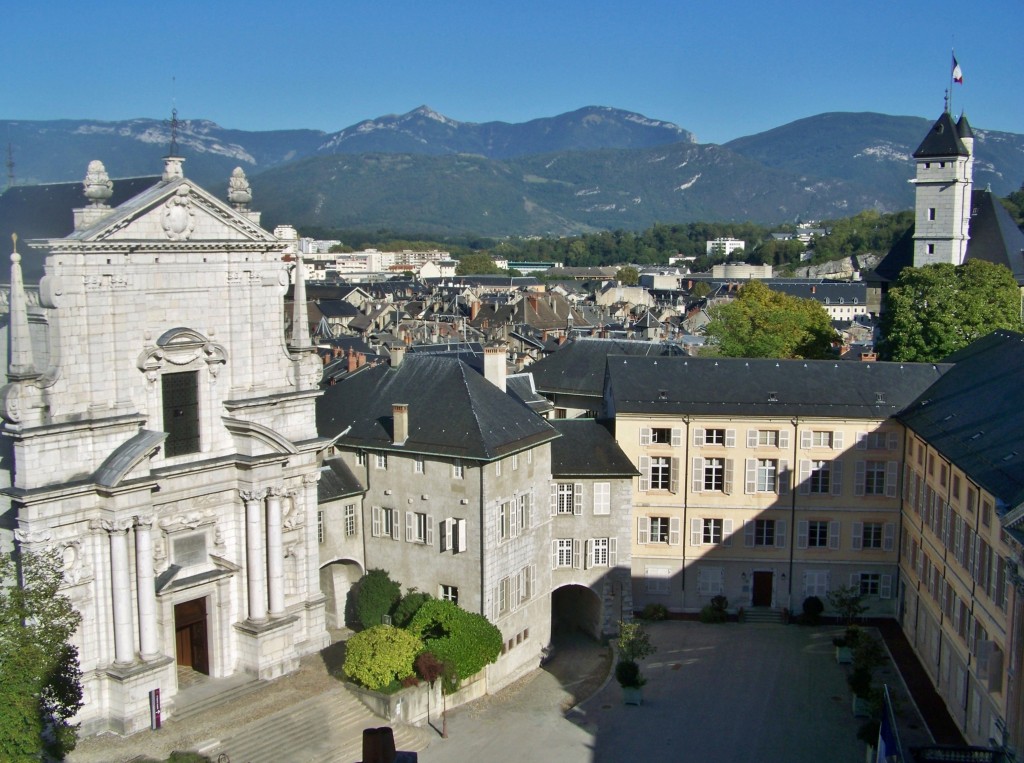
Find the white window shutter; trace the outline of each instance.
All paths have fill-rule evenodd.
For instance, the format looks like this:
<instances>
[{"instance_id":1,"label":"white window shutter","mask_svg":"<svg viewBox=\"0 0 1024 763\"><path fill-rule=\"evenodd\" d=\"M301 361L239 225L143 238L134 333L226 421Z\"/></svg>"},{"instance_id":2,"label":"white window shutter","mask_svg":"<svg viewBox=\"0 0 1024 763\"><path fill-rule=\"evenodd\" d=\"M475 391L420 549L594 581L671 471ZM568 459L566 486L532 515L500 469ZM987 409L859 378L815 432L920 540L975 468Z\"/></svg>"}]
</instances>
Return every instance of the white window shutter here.
<instances>
[{"instance_id":1,"label":"white window shutter","mask_svg":"<svg viewBox=\"0 0 1024 763\"><path fill-rule=\"evenodd\" d=\"M786 536L787 524L785 520L775 520L775 546L778 548L786 548Z\"/></svg>"},{"instance_id":2,"label":"white window shutter","mask_svg":"<svg viewBox=\"0 0 1024 763\"><path fill-rule=\"evenodd\" d=\"M810 430L802 430L800 433L800 445L801 449L810 449L813 445L813 432Z\"/></svg>"},{"instance_id":3,"label":"white window shutter","mask_svg":"<svg viewBox=\"0 0 1024 763\"><path fill-rule=\"evenodd\" d=\"M748 448L756 448L758 444L758 430L754 429L747 429L746 440L746 444Z\"/></svg>"},{"instance_id":4,"label":"white window shutter","mask_svg":"<svg viewBox=\"0 0 1024 763\"><path fill-rule=\"evenodd\" d=\"M810 495L810 490L811 460L800 459L799 464L799 495Z\"/></svg>"},{"instance_id":5,"label":"white window shutter","mask_svg":"<svg viewBox=\"0 0 1024 763\"><path fill-rule=\"evenodd\" d=\"M776 478L777 491L779 495L788 495L790 491L791 476L787 460L779 460Z\"/></svg>"},{"instance_id":6,"label":"white window shutter","mask_svg":"<svg viewBox=\"0 0 1024 763\"><path fill-rule=\"evenodd\" d=\"M670 517L669 545L680 545L680 519L677 517Z\"/></svg>"},{"instance_id":7,"label":"white window shutter","mask_svg":"<svg viewBox=\"0 0 1024 763\"><path fill-rule=\"evenodd\" d=\"M888 433L888 450L897 450L899 446L899 436L896 430Z\"/></svg>"},{"instance_id":8,"label":"white window shutter","mask_svg":"<svg viewBox=\"0 0 1024 763\"><path fill-rule=\"evenodd\" d=\"M399 539L399 524L400 514L397 509L391 509L392 519L392 539L397 540Z\"/></svg>"},{"instance_id":9,"label":"white window shutter","mask_svg":"<svg viewBox=\"0 0 1024 763\"><path fill-rule=\"evenodd\" d=\"M585 569L590 569L594 567L594 541L588 538L585 542Z\"/></svg>"},{"instance_id":10,"label":"white window shutter","mask_svg":"<svg viewBox=\"0 0 1024 763\"><path fill-rule=\"evenodd\" d=\"M372 518L371 523L371 535L378 538L381 534L381 508L377 506L373 506L371 509L371 514Z\"/></svg>"},{"instance_id":11,"label":"white window shutter","mask_svg":"<svg viewBox=\"0 0 1024 763\"><path fill-rule=\"evenodd\" d=\"M861 450L866 450L867 446L868 432L856 432L856 449Z\"/></svg>"},{"instance_id":12,"label":"white window shutter","mask_svg":"<svg viewBox=\"0 0 1024 763\"><path fill-rule=\"evenodd\" d=\"M646 446L651 444L651 428L647 427L642 427L640 430L640 446Z\"/></svg>"},{"instance_id":13,"label":"white window shutter","mask_svg":"<svg viewBox=\"0 0 1024 763\"><path fill-rule=\"evenodd\" d=\"M440 542L440 551L443 552L450 550L451 546L451 520L447 519L440 522L439 534Z\"/></svg>"},{"instance_id":14,"label":"white window shutter","mask_svg":"<svg viewBox=\"0 0 1024 763\"><path fill-rule=\"evenodd\" d=\"M895 523L885 523L883 530L883 550L888 551L894 550L895 546Z\"/></svg>"},{"instance_id":15,"label":"white window shutter","mask_svg":"<svg viewBox=\"0 0 1024 763\"><path fill-rule=\"evenodd\" d=\"M803 595L806 599L810 594L810 573L806 571L803 574Z\"/></svg>"},{"instance_id":16,"label":"white window shutter","mask_svg":"<svg viewBox=\"0 0 1024 763\"><path fill-rule=\"evenodd\" d=\"M642 492L646 492L650 490L650 481L651 461L649 457L645 456L640 456L639 461L639 470L640 474L639 481L639 490Z\"/></svg>"},{"instance_id":17,"label":"white window shutter","mask_svg":"<svg viewBox=\"0 0 1024 763\"><path fill-rule=\"evenodd\" d=\"M744 545L747 547L753 547L755 539L755 524L753 520L744 520Z\"/></svg>"},{"instance_id":18,"label":"white window shutter","mask_svg":"<svg viewBox=\"0 0 1024 763\"><path fill-rule=\"evenodd\" d=\"M692 492L697 493L701 492L703 488L703 482L704 460L700 457L694 457L691 462L691 488Z\"/></svg>"},{"instance_id":19,"label":"white window shutter","mask_svg":"<svg viewBox=\"0 0 1024 763\"><path fill-rule=\"evenodd\" d=\"M691 546L696 547L702 545L703 529L703 520L699 518L693 518L691 521Z\"/></svg>"},{"instance_id":20,"label":"white window shutter","mask_svg":"<svg viewBox=\"0 0 1024 763\"><path fill-rule=\"evenodd\" d=\"M551 540L551 567L553 571L558 568L558 540Z\"/></svg>"},{"instance_id":21,"label":"white window shutter","mask_svg":"<svg viewBox=\"0 0 1024 763\"><path fill-rule=\"evenodd\" d=\"M888 599L892 598L892 575L881 575L880 580L880 598L884 599Z\"/></svg>"},{"instance_id":22,"label":"white window shutter","mask_svg":"<svg viewBox=\"0 0 1024 763\"><path fill-rule=\"evenodd\" d=\"M755 493L757 488L757 461L754 459L745 459L745 493L750 494Z\"/></svg>"},{"instance_id":23,"label":"white window shutter","mask_svg":"<svg viewBox=\"0 0 1024 763\"><path fill-rule=\"evenodd\" d=\"M856 588L859 592L860 586L861 577L860 573L851 573L849 577L849 585Z\"/></svg>"},{"instance_id":24,"label":"white window shutter","mask_svg":"<svg viewBox=\"0 0 1024 763\"><path fill-rule=\"evenodd\" d=\"M549 511L551 516L555 516L557 512L558 492L558 487L557 483L552 483L550 486L550 496Z\"/></svg>"},{"instance_id":25,"label":"white window shutter","mask_svg":"<svg viewBox=\"0 0 1024 763\"><path fill-rule=\"evenodd\" d=\"M458 553L466 551L467 547L467 525L465 519L458 519L455 523L455 535L453 539L453 549L454 553Z\"/></svg>"},{"instance_id":26,"label":"white window shutter","mask_svg":"<svg viewBox=\"0 0 1024 763\"><path fill-rule=\"evenodd\" d=\"M427 514L426 521L426 544L432 546L434 541L434 518Z\"/></svg>"},{"instance_id":27,"label":"white window shutter","mask_svg":"<svg viewBox=\"0 0 1024 763\"><path fill-rule=\"evenodd\" d=\"M617 538L613 537L608 539L608 562L609 566L613 567L617 565Z\"/></svg>"},{"instance_id":28,"label":"white window shutter","mask_svg":"<svg viewBox=\"0 0 1024 763\"><path fill-rule=\"evenodd\" d=\"M574 483L573 488L573 514L577 516L581 516L583 512L583 483Z\"/></svg>"},{"instance_id":29,"label":"white window shutter","mask_svg":"<svg viewBox=\"0 0 1024 763\"><path fill-rule=\"evenodd\" d=\"M731 546L732 542L733 524L733 519L723 519L723 546Z\"/></svg>"},{"instance_id":30,"label":"white window shutter","mask_svg":"<svg viewBox=\"0 0 1024 763\"><path fill-rule=\"evenodd\" d=\"M837 496L842 494L843 474L843 461L836 459L830 463L831 491L832 495Z\"/></svg>"},{"instance_id":31,"label":"white window shutter","mask_svg":"<svg viewBox=\"0 0 1024 763\"><path fill-rule=\"evenodd\" d=\"M733 489L733 459L726 459L724 463L724 469L723 492L726 494L731 494Z\"/></svg>"},{"instance_id":32,"label":"white window shutter","mask_svg":"<svg viewBox=\"0 0 1024 763\"><path fill-rule=\"evenodd\" d=\"M681 468L681 462L679 458L670 458L670 492L674 494L679 492L679 484Z\"/></svg>"},{"instance_id":33,"label":"white window shutter","mask_svg":"<svg viewBox=\"0 0 1024 763\"><path fill-rule=\"evenodd\" d=\"M702 447L705 443L705 430L702 428L693 428L693 445L696 447Z\"/></svg>"},{"instance_id":34,"label":"white window shutter","mask_svg":"<svg viewBox=\"0 0 1024 763\"><path fill-rule=\"evenodd\" d=\"M789 438L790 434L788 430L784 429L780 429L778 435L778 447L783 450L788 449L789 447Z\"/></svg>"},{"instance_id":35,"label":"white window shutter","mask_svg":"<svg viewBox=\"0 0 1024 763\"><path fill-rule=\"evenodd\" d=\"M637 541L639 545L646 545L649 541L649 533L650 521L649 517L638 517L638 530Z\"/></svg>"},{"instance_id":36,"label":"white window shutter","mask_svg":"<svg viewBox=\"0 0 1024 763\"><path fill-rule=\"evenodd\" d=\"M854 522L852 525L851 548L854 550L862 550L863 534L863 522Z\"/></svg>"},{"instance_id":37,"label":"white window shutter","mask_svg":"<svg viewBox=\"0 0 1024 763\"><path fill-rule=\"evenodd\" d=\"M841 546L841 525L840 521L830 521L828 528L828 547L832 550L838 550Z\"/></svg>"},{"instance_id":38,"label":"white window shutter","mask_svg":"<svg viewBox=\"0 0 1024 763\"><path fill-rule=\"evenodd\" d=\"M833 450L842 450L844 446L844 433L841 431L835 431L832 436L833 440Z\"/></svg>"},{"instance_id":39,"label":"white window shutter","mask_svg":"<svg viewBox=\"0 0 1024 763\"><path fill-rule=\"evenodd\" d=\"M865 496L865 473L866 465L864 461L856 461L855 482L855 496Z\"/></svg>"},{"instance_id":40,"label":"white window shutter","mask_svg":"<svg viewBox=\"0 0 1024 763\"><path fill-rule=\"evenodd\" d=\"M736 447L736 429L726 429L725 443L726 447Z\"/></svg>"},{"instance_id":41,"label":"white window shutter","mask_svg":"<svg viewBox=\"0 0 1024 763\"><path fill-rule=\"evenodd\" d=\"M898 470L899 466L897 461L888 461L886 471L886 483L885 488L887 497L894 498L898 496Z\"/></svg>"},{"instance_id":42,"label":"white window shutter","mask_svg":"<svg viewBox=\"0 0 1024 763\"><path fill-rule=\"evenodd\" d=\"M574 569L580 569L582 566L582 542L578 539L572 539L572 565Z\"/></svg>"},{"instance_id":43,"label":"white window shutter","mask_svg":"<svg viewBox=\"0 0 1024 763\"><path fill-rule=\"evenodd\" d=\"M671 428L671 445L674 447L680 447L682 444L682 428Z\"/></svg>"},{"instance_id":44,"label":"white window shutter","mask_svg":"<svg viewBox=\"0 0 1024 763\"><path fill-rule=\"evenodd\" d=\"M797 549L806 549L808 546L809 526L809 522L805 520L801 520L797 522Z\"/></svg>"}]
</instances>

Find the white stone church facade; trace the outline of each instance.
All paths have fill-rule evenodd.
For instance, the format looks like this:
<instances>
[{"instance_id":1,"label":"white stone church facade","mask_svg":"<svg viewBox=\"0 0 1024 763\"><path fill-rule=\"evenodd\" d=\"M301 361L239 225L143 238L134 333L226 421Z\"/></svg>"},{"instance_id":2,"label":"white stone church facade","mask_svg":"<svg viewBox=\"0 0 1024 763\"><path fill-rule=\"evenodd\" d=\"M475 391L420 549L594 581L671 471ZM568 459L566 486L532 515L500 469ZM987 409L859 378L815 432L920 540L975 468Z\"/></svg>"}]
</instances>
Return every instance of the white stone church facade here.
<instances>
[{"instance_id":1,"label":"white stone church facade","mask_svg":"<svg viewBox=\"0 0 1024 763\"><path fill-rule=\"evenodd\" d=\"M0 549L8 550L14 538L27 550L53 549L62 554L68 594L84 619L75 637L83 673L82 731L132 733L149 725L149 691L160 688L165 712L173 708L180 665L220 678L240 672L267 679L296 668L300 656L323 648L329 641L319 585L316 518L317 438L314 410L322 366L303 331L305 315L295 315L296 333L285 336L282 302L289 283L288 244L260 227L243 174L235 170L226 204L184 178L181 158L167 157L161 182L116 208L107 207L111 183L98 161L89 166L84 207L75 211L75 231L64 238L31 242L47 256L38 305L28 306L21 283L20 254L13 254L8 383L0 390L1 442L10 520L0 530Z\"/></svg>"}]
</instances>

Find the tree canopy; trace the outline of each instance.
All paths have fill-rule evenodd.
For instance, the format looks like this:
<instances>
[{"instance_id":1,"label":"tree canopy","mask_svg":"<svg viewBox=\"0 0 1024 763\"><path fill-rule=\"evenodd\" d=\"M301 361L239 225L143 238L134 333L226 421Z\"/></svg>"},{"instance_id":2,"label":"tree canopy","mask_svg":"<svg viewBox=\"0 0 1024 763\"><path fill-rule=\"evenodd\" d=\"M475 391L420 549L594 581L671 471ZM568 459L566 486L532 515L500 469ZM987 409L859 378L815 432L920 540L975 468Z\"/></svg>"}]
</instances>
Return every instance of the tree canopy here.
<instances>
[{"instance_id":1,"label":"tree canopy","mask_svg":"<svg viewBox=\"0 0 1024 763\"><path fill-rule=\"evenodd\" d=\"M741 287L736 298L730 302L712 307L709 311L711 319L705 330L719 354L729 357L768 358L796 358L817 359L831 357L832 343L836 337L827 311L814 300L804 299L773 291L759 281L753 280Z\"/></svg>"},{"instance_id":2,"label":"tree canopy","mask_svg":"<svg viewBox=\"0 0 1024 763\"><path fill-rule=\"evenodd\" d=\"M413 673L414 660L423 647L422 641L414 634L406 630L382 623L353 635L346 644L346 655L343 669L346 675L372 690L378 690Z\"/></svg>"},{"instance_id":3,"label":"tree canopy","mask_svg":"<svg viewBox=\"0 0 1024 763\"><path fill-rule=\"evenodd\" d=\"M457 275L503 275L508 273L499 268L491 256L483 253L474 253L461 256L459 259L456 271Z\"/></svg>"},{"instance_id":4,"label":"tree canopy","mask_svg":"<svg viewBox=\"0 0 1024 763\"><path fill-rule=\"evenodd\" d=\"M410 632L422 638L426 649L434 654L443 662L448 662L454 667L458 679L462 680L478 672L487 665L496 661L500 653L503 641L501 632L483 616L462 609L453 602L441 599L433 599L424 603L413 617L408 627Z\"/></svg>"},{"instance_id":5,"label":"tree canopy","mask_svg":"<svg viewBox=\"0 0 1024 763\"><path fill-rule=\"evenodd\" d=\"M5 553L0 555L0 709L0 759L7 761L38 761L44 751L51 759L62 760L75 747L77 726L69 722L82 705L81 675L77 649L70 641L82 618L59 588L63 579L59 557L54 554L21 554L19 559Z\"/></svg>"},{"instance_id":6,"label":"tree canopy","mask_svg":"<svg viewBox=\"0 0 1024 763\"><path fill-rule=\"evenodd\" d=\"M637 268L630 266L626 266L619 269L616 273L615 278L622 284L628 286L633 286L639 284L639 272Z\"/></svg>"},{"instance_id":7,"label":"tree canopy","mask_svg":"<svg viewBox=\"0 0 1024 763\"><path fill-rule=\"evenodd\" d=\"M881 322L883 338L880 348L882 356L889 360L936 362L997 329L1021 330L1021 299L1020 290L1010 271L1004 266L980 260L969 260L960 266L944 263L915 268L905 268L888 292Z\"/></svg>"}]
</instances>

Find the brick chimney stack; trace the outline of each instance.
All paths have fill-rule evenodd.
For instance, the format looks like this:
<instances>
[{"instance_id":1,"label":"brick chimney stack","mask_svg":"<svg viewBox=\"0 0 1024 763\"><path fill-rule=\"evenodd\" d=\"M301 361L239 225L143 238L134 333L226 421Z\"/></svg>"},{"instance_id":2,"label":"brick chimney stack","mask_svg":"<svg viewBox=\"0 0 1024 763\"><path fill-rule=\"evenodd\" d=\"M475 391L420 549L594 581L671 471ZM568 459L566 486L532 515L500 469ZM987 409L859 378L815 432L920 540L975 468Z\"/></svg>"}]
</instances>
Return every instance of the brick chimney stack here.
<instances>
[{"instance_id":1,"label":"brick chimney stack","mask_svg":"<svg viewBox=\"0 0 1024 763\"><path fill-rule=\"evenodd\" d=\"M409 408L408 404L393 403L392 407L393 417L393 444L397 446L404 444L408 438L409 430L409 422L408 418Z\"/></svg>"}]
</instances>

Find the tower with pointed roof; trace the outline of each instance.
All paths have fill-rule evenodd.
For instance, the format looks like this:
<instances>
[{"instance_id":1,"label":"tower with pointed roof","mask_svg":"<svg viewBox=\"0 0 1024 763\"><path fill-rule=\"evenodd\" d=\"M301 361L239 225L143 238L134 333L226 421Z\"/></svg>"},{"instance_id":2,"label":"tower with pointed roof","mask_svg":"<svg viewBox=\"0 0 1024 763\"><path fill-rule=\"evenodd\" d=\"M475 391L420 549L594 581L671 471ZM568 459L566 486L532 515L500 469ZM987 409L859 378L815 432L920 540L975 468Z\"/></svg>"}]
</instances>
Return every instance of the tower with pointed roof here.
<instances>
[{"instance_id":1,"label":"tower with pointed roof","mask_svg":"<svg viewBox=\"0 0 1024 763\"><path fill-rule=\"evenodd\" d=\"M916 187L913 263L915 267L939 263L962 264L966 255L969 236L973 166L973 134L965 115L955 122L947 109L936 121L927 135L913 155L916 162L916 176L913 182Z\"/></svg>"}]
</instances>

